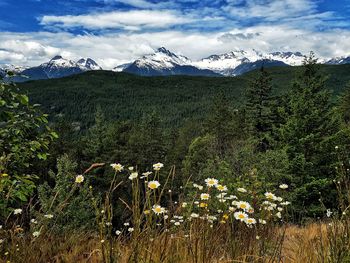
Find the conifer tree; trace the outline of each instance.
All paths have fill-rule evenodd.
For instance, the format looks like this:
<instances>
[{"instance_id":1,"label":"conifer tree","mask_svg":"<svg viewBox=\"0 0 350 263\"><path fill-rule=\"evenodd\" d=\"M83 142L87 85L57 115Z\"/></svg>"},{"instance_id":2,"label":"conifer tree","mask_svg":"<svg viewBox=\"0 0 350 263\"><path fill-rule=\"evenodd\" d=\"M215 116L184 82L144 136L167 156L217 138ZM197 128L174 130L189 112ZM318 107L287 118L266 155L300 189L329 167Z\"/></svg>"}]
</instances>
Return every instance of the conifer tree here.
<instances>
[{"instance_id":1,"label":"conifer tree","mask_svg":"<svg viewBox=\"0 0 350 263\"><path fill-rule=\"evenodd\" d=\"M272 108L272 99L273 99L271 94L272 90L271 78L268 72L262 67L260 70L259 77L254 80L248 90L246 96L246 102L245 109L247 130L253 140L255 141L257 150L263 152L267 150L270 146L272 125L273 121Z\"/></svg>"},{"instance_id":2,"label":"conifer tree","mask_svg":"<svg viewBox=\"0 0 350 263\"><path fill-rule=\"evenodd\" d=\"M297 206L301 210L302 203L306 201L311 206L315 206L314 212L319 206L319 192L329 190L331 180L330 179L332 173L330 156L332 149L327 142L334 132L335 127L331 125L331 112L330 93L325 87L326 77L319 72L319 66L313 52L309 57L305 59L302 71L299 77L294 81L292 89L288 96L288 103L285 111L287 115L285 122L280 129L281 140L281 145L286 151L288 158L288 169L287 173L291 175L292 185L295 189Z\"/></svg>"},{"instance_id":3,"label":"conifer tree","mask_svg":"<svg viewBox=\"0 0 350 263\"><path fill-rule=\"evenodd\" d=\"M214 98L214 102L212 107L212 111L206 123L206 132L214 136L216 143L216 150L219 156L223 157L230 145L230 143L235 134L234 121L233 123L234 116L230 104L228 100L222 92L221 92Z\"/></svg>"}]
</instances>

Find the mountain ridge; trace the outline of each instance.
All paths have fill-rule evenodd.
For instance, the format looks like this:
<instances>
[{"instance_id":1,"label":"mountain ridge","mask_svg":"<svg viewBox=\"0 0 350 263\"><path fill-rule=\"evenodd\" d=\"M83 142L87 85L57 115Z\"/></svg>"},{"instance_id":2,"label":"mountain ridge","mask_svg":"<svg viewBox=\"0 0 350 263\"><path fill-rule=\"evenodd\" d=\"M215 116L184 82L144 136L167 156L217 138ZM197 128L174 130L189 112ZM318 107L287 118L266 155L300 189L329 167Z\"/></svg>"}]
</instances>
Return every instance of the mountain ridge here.
<instances>
[{"instance_id":1,"label":"mountain ridge","mask_svg":"<svg viewBox=\"0 0 350 263\"><path fill-rule=\"evenodd\" d=\"M290 66L301 66L305 57L301 52L286 52L278 51L265 54L254 49L248 50L241 50L237 49L226 53L218 54L214 54L199 60L193 61L187 57L173 52L161 46L152 53L144 55L134 61L116 66L111 70L117 72L125 72L143 76L160 76L179 75L202 76L237 76L261 67ZM4 77L7 71L13 71L17 76L11 78L12 81L19 82L30 80L58 78L81 73L93 70L103 70L92 58L81 58L76 62L57 55L49 61L30 68L11 65L5 65L0 68L0 76ZM320 64L338 65L341 64L350 64L350 56L344 56L328 59L323 59L319 60Z\"/></svg>"}]
</instances>

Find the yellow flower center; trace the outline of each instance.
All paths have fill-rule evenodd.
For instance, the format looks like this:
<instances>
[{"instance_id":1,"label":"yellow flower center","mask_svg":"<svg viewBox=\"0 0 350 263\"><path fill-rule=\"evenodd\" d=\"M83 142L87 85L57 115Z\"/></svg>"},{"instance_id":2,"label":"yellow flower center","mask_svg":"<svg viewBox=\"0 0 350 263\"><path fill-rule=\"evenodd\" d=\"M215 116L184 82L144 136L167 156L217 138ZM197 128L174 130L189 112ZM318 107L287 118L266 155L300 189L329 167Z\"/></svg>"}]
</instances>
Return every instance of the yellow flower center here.
<instances>
[{"instance_id":1,"label":"yellow flower center","mask_svg":"<svg viewBox=\"0 0 350 263\"><path fill-rule=\"evenodd\" d=\"M245 209L247 207L246 204L240 204L240 208L243 209Z\"/></svg>"},{"instance_id":2,"label":"yellow flower center","mask_svg":"<svg viewBox=\"0 0 350 263\"><path fill-rule=\"evenodd\" d=\"M155 183L150 183L149 186L152 190L153 189L157 188L157 184Z\"/></svg>"},{"instance_id":3,"label":"yellow flower center","mask_svg":"<svg viewBox=\"0 0 350 263\"><path fill-rule=\"evenodd\" d=\"M241 219L245 218L244 214L239 214L238 218L239 217Z\"/></svg>"}]
</instances>

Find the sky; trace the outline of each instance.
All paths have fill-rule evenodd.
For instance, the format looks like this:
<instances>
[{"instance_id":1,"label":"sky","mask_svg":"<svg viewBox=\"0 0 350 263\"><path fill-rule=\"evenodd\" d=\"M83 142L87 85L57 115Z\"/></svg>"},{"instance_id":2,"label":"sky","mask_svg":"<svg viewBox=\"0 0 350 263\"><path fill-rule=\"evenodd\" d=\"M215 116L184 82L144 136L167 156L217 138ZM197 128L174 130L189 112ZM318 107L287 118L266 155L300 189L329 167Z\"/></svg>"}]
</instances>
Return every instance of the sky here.
<instances>
[{"instance_id":1,"label":"sky","mask_svg":"<svg viewBox=\"0 0 350 263\"><path fill-rule=\"evenodd\" d=\"M261 52L290 51L306 53L313 51L321 58L327 58L350 55L350 0L167 0L163 1L155 0L0 0L0 64L8 64L32 66L48 61L55 55L61 55L66 58L76 60L82 57L89 57L93 59L105 69L110 69L118 65L129 62L143 55L152 53L154 49L163 46L172 51L196 60L215 54L220 54L236 50L256 49Z\"/></svg>"}]
</instances>

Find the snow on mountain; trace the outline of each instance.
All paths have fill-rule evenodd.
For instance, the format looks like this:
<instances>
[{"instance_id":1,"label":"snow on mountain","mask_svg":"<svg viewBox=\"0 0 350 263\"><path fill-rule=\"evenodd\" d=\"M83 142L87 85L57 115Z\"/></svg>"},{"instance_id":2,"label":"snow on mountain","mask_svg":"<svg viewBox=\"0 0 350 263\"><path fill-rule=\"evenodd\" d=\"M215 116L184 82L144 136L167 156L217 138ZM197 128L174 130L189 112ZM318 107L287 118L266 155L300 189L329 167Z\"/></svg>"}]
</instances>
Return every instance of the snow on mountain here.
<instances>
[{"instance_id":1,"label":"snow on mountain","mask_svg":"<svg viewBox=\"0 0 350 263\"><path fill-rule=\"evenodd\" d=\"M209 69L214 71L215 72L225 75L229 75L229 71L235 68L240 64L249 62L251 61L247 58L247 54L245 51L239 50L240 51L235 51L223 54L217 55L212 55L199 61L195 62L192 63L192 65L202 69Z\"/></svg>"},{"instance_id":2,"label":"snow on mountain","mask_svg":"<svg viewBox=\"0 0 350 263\"><path fill-rule=\"evenodd\" d=\"M1 66L0 67L1 69L5 71L9 71L17 74L23 71L29 67L20 66L11 64L5 64Z\"/></svg>"},{"instance_id":3,"label":"snow on mountain","mask_svg":"<svg viewBox=\"0 0 350 263\"><path fill-rule=\"evenodd\" d=\"M219 76L219 74L207 69L200 69L192 65L192 61L185 56L177 55L163 47L157 49L154 53L144 56L136 60L132 63L128 65L121 65L115 68L114 71L121 70L125 72L146 76L153 76L176 75L190 75L213 76Z\"/></svg>"},{"instance_id":4,"label":"snow on mountain","mask_svg":"<svg viewBox=\"0 0 350 263\"><path fill-rule=\"evenodd\" d=\"M343 57L339 57L333 58L327 61L326 64L336 65L341 64L350 64L350 56L341 56Z\"/></svg>"},{"instance_id":5,"label":"snow on mountain","mask_svg":"<svg viewBox=\"0 0 350 263\"><path fill-rule=\"evenodd\" d=\"M198 61L192 61L188 57L176 54L163 47L156 49L153 53L145 55L138 59L132 62L119 65L111 70L118 72L126 72L144 76L167 75L176 75L223 76L235 76L258 68L262 66L266 67L281 66L298 66L302 64L305 56L299 52L281 52L263 53L254 49L240 50L236 50L222 54L209 56ZM49 61L35 67L25 67L10 65L4 65L0 66L0 76L5 77L8 70L18 74L10 80L17 81L21 81L41 79L58 78L93 70L99 70L103 69L91 58L82 58L76 62L72 60L66 59L61 56L55 56ZM317 62L322 63L335 65L340 64L350 64L350 56L335 57L329 60L321 59Z\"/></svg>"},{"instance_id":6,"label":"snow on mountain","mask_svg":"<svg viewBox=\"0 0 350 263\"><path fill-rule=\"evenodd\" d=\"M260 64L277 65L277 61L283 62L283 66L285 64L293 66L301 65L304 57L300 52L276 52L268 54L264 54L254 49L250 50L238 50L223 54L219 55L213 55L207 58L205 58L197 62L192 62L193 65L203 69L209 69L214 71L223 75L230 76L240 74L249 68L255 68L256 65ZM239 69L235 70L238 66L242 66Z\"/></svg>"},{"instance_id":7,"label":"snow on mountain","mask_svg":"<svg viewBox=\"0 0 350 263\"><path fill-rule=\"evenodd\" d=\"M184 56L174 54L165 48L163 47L157 49L154 53L147 55L146 55L141 58L137 60L133 63L139 67L152 67L152 68L160 70L166 68L171 68L176 66L177 65L189 65L191 64L191 60Z\"/></svg>"},{"instance_id":8,"label":"snow on mountain","mask_svg":"<svg viewBox=\"0 0 350 263\"><path fill-rule=\"evenodd\" d=\"M274 52L269 54L268 54L264 57L267 59L273 60L280 61L288 65L295 66L303 65L302 64L305 57L302 53L298 52Z\"/></svg>"},{"instance_id":9,"label":"snow on mountain","mask_svg":"<svg viewBox=\"0 0 350 263\"><path fill-rule=\"evenodd\" d=\"M102 70L102 69L95 61L90 58L84 59L86 58L83 58L77 61L77 65L84 70Z\"/></svg>"},{"instance_id":10,"label":"snow on mountain","mask_svg":"<svg viewBox=\"0 0 350 263\"><path fill-rule=\"evenodd\" d=\"M132 64L133 63L124 63L126 64L122 64L117 66L112 69L112 71L117 72L121 72Z\"/></svg>"},{"instance_id":11,"label":"snow on mountain","mask_svg":"<svg viewBox=\"0 0 350 263\"><path fill-rule=\"evenodd\" d=\"M89 58L86 59L82 58L77 62L63 58L62 56L54 56L50 61L43 63L38 66L27 68L19 68L18 72L15 73L20 74L12 78L13 81L20 82L29 80L48 79L55 78L59 78L92 70L101 70L102 68L93 60Z\"/></svg>"}]
</instances>

